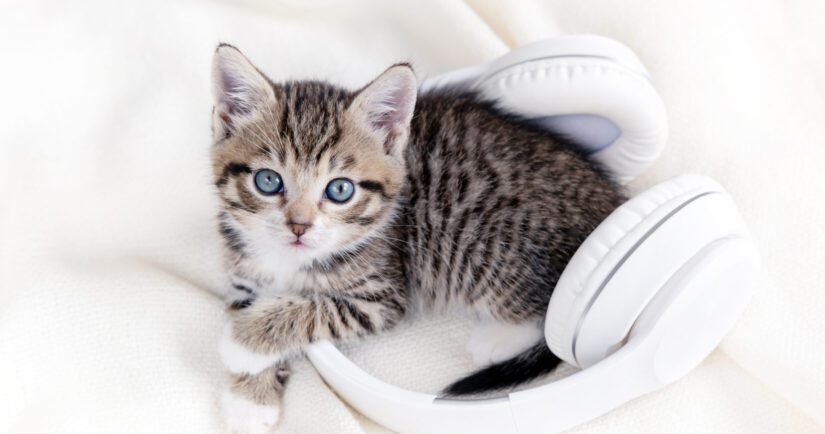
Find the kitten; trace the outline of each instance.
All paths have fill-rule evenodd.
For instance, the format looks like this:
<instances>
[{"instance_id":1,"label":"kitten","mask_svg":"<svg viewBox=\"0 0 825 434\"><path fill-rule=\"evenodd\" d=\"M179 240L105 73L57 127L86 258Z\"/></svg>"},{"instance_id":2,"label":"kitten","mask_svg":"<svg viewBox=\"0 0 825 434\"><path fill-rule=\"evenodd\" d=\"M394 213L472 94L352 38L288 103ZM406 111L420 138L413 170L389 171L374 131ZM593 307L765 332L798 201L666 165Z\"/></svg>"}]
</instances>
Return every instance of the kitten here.
<instances>
[{"instance_id":1,"label":"kitten","mask_svg":"<svg viewBox=\"0 0 825 434\"><path fill-rule=\"evenodd\" d=\"M233 314L219 346L223 362L234 376L224 407L231 427L245 431L266 430L277 422L281 394L289 375L289 359L317 339L349 340L392 328L417 304L436 309L460 309L477 316L479 323L468 345L476 363L486 367L446 388L448 394L466 394L513 386L551 371L560 362L544 344L542 323L554 285L575 250L590 232L625 199L605 173L564 139L537 128L466 91L440 89L418 95L415 75L408 64L396 64L356 93L322 82L272 83L233 46L219 45L214 57L213 163L215 184L223 204L218 223L225 240L228 270L234 289Z\"/></svg>"}]
</instances>

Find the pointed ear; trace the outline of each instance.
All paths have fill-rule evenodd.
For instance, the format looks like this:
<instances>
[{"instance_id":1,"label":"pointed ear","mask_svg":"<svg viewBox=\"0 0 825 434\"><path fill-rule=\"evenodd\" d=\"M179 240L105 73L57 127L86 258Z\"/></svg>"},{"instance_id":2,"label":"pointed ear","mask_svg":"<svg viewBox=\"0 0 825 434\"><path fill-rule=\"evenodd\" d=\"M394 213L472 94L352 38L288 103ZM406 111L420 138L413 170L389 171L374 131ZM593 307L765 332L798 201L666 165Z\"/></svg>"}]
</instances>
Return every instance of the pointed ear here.
<instances>
[{"instance_id":1,"label":"pointed ear","mask_svg":"<svg viewBox=\"0 0 825 434\"><path fill-rule=\"evenodd\" d=\"M349 109L352 115L380 140L386 153L403 161L403 152L409 136L410 126L417 95L417 81L412 69L408 64L399 64L391 67L360 91L353 101Z\"/></svg>"},{"instance_id":2,"label":"pointed ear","mask_svg":"<svg viewBox=\"0 0 825 434\"><path fill-rule=\"evenodd\" d=\"M213 134L216 141L230 136L243 120L251 116L255 110L275 101L274 91L268 79L236 48L227 44L222 44L217 47L213 57L212 68L213 118Z\"/></svg>"}]
</instances>

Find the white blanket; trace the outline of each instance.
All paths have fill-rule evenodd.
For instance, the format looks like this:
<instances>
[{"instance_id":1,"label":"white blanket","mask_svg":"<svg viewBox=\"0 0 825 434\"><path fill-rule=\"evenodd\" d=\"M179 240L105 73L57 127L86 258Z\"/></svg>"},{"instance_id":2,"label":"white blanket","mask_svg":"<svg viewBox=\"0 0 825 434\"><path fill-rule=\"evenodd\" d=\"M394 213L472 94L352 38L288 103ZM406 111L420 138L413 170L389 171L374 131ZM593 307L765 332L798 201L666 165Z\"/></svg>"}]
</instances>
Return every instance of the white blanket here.
<instances>
[{"instance_id":1,"label":"white blanket","mask_svg":"<svg viewBox=\"0 0 825 434\"><path fill-rule=\"evenodd\" d=\"M235 43L273 78L324 78L355 88L398 60L412 60L420 77L487 60L525 42L564 33L597 33L619 39L638 52L651 71L669 109L672 135L663 158L632 186L633 191L688 170L713 175L733 193L757 240L764 270L746 316L724 344L698 370L672 386L636 400L576 430L583 433L694 432L744 433L821 432L825 423L825 336L823 328L825 264L825 63L825 1L601 1L593 0L532 2L332 0L218 3L128 1L91 3L20 1L0 5L0 374L0 433L48 432L221 432L217 398L225 382L214 347L224 315L220 298L222 281L208 158L210 113L209 62L217 41ZM466 324L440 318L350 348L358 363L381 377L418 390L438 390L470 367L463 349ZM339 401L306 362L298 364L285 401L284 432L370 432L381 430Z\"/></svg>"}]
</instances>

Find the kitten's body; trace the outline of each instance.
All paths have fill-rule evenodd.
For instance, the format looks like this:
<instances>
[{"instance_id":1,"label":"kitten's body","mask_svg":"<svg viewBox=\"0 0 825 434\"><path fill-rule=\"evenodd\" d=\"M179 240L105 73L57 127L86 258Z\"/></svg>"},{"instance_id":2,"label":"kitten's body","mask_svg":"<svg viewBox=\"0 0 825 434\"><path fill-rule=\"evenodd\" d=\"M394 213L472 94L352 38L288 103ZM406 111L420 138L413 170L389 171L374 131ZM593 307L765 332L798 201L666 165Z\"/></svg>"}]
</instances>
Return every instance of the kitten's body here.
<instances>
[{"instance_id":1,"label":"kitten's body","mask_svg":"<svg viewBox=\"0 0 825 434\"><path fill-rule=\"evenodd\" d=\"M326 279L357 261L371 263L386 262L385 266L369 267L354 273L366 278L372 270L392 280L399 291L430 307L465 307L481 315L503 321L515 321L544 314L556 280L574 251L595 226L623 200L613 183L568 143L511 115L506 114L469 92L442 90L419 95L405 156L408 172L394 201L395 211L382 229L370 234L370 239L343 254L333 254L308 264L286 259L280 250L249 255L230 248L232 271L239 286L251 287L263 297L319 286L318 278ZM295 91L295 97L305 100L324 99L328 84L291 83L293 87L308 86ZM357 162L357 155L332 155L341 159L350 157ZM311 156L313 148L301 151ZM365 216L353 215L353 221ZM384 188L379 181L374 188ZM516 291L501 282L508 282Z\"/></svg>"},{"instance_id":2,"label":"kitten's body","mask_svg":"<svg viewBox=\"0 0 825 434\"><path fill-rule=\"evenodd\" d=\"M476 360L497 363L450 387L451 393L466 393L512 385L549 371L557 362L540 339L540 327L553 287L573 252L598 223L624 200L616 187L598 168L558 137L533 127L466 92L439 90L416 96L407 66L396 66L357 94L319 82L294 82L276 86L253 77L218 76L227 99L216 96L216 145L214 151L215 181L225 205L220 217L238 308L221 351L226 364L236 375L234 393L262 405L274 405L282 387L274 387L270 397L255 395L250 378L260 375L272 383L270 366L278 362L285 382L287 355L298 353L305 344L320 338L349 339L391 328L418 302L429 308L455 308L476 315L483 324L470 346L482 353ZM278 168L287 184L281 197L258 197L249 179L258 167ZM352 180L358 193L346 204L333 204L317 195L318 186L338 176ZM231 109L243 86L252 87L251 100ZM311 229L304 235L283 234L298 221ZM245 64L229 65L248 75ZM306 245L285 244L292 239L305 241ZM231 62L241 62L228 52Z\"/></svg>"}]
</instances>

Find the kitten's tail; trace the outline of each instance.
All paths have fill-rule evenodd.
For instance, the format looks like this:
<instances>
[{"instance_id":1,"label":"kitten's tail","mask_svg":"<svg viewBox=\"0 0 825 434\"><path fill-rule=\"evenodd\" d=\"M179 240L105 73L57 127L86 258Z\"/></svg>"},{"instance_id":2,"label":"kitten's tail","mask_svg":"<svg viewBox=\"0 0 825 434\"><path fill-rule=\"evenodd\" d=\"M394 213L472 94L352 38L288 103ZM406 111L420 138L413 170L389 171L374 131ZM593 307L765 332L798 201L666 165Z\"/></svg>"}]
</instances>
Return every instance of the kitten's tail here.
<instances>
[{"instance_id":1,"label":"kitten's tail","mask_svg":"<svg viewBox=\"0 0 825 434\"><path fill-rule=\"evenodd\" d=\"M473 394L513 387L549 373L560 363L560 359L553 354L542 339L532 347L512 358L483 368L451 384L441 394L445 396L453 396Z\"/></svg>"}]
</instances>

